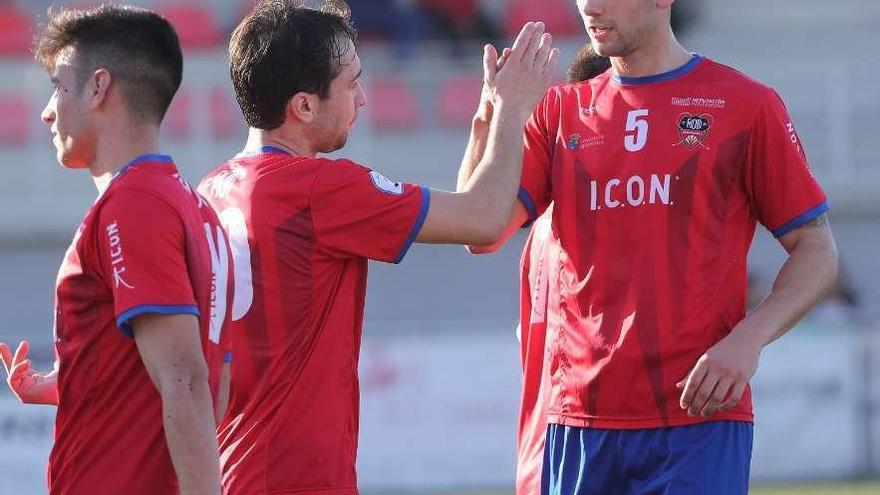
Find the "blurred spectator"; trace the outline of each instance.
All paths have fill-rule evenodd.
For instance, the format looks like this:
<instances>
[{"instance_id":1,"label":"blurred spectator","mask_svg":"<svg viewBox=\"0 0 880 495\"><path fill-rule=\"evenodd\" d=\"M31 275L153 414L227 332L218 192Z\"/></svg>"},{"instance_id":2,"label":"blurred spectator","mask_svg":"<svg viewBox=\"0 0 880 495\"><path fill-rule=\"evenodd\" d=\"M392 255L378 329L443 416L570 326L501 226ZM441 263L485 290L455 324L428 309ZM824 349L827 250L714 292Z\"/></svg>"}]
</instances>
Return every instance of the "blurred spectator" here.
<instances>
[{"instance_id":1,"label":"blurred spectator","mask_svg":"<svg viewBox=\"0 0 880 495\"><path fill-rule=\"evenodd\" d=\"M453 52L457 57L464 54L463 41L475 41L495 43L499 37L499 31L495 24L483 11L477 0L418 0L419 4L429 20L435 37L451 40Z\"/></svg>"},{"instance_id":2,"label":"blurred spectator","mask_svg":"<svg viewBox=\"0 0 880 495\"><path fill-rule=\"evenodd\" d=\"M396 55L402 58L412 55L418 42L424 37L427 27L425 19L413 0L348 0L348 4L351 9L352 20L358 31L359 38L364 41L380 39L389 39L394 42Z\"/></svg>"}]
</instances>

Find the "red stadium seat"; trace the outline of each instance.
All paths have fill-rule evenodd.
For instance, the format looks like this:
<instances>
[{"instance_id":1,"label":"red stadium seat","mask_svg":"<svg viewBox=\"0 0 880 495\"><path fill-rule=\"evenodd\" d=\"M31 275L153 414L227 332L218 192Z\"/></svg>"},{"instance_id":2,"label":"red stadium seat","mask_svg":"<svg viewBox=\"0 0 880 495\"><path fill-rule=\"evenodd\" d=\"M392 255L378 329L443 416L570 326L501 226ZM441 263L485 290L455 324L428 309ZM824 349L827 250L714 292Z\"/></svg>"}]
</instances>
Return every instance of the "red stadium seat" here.
<instances>
[{"instance_id":1,"label":"red stadium seat","mask_svg":"<svg viewBox=\"0 0 880 495\"><path fill-rule=\"evenodd\" d=\"M237 105L232 96L226 90L216 87L211 90L209 97L209 113L211 124L211 132L213 137L218 138L227 138L235 136L242 135L246 132L246 125Z\"/></svg>"},{"instance_id":2,"label":"red stadium seat","mask_svg":"<svg viewBox=\"0 0 880 495\"><path fill-rule=\"evenodd\" d=\"M27 143L30 136L31 121L39 116L32 113L25 95L15 94L0 94L0 115L4 116L0 121L0 145L7 146L23 146Z\"/></svg>"},{"instance_id":3,"label":"red stadium seat","mask_svg":"<svg viewBox=\"0 0 880 495\"><path fill-rule=\"evenodd\" d=\"M516 0L509 10L505 22L505 33L511 36L518 34L524 23L530 21L540 21L545 23L548 31L555 36L574 36L586 34L580 17L572 6L574 2L563 0Z\"/></svg>"},{"instance_id":4,"label":"red stadium seat","mask_svg":"<svg viewBox=\"0 0 880 495\"><path fill-rule=\"evenodd\" d=\"M188 88L181 88L174 98L162 124L162 134L172 140L183 140L187 139L191 136L192 124L192 98Z\"/></svg>"},{"instance_id":5,"label":"red stadium seat","mask_svg":"<svg viewBox=\"0 0 880 495\"><path fill-rule=\"evenodd\" d=\"M456 128L469 125L476 111L480 98L482 83L482 79L478 77L461 77L448 82L441 88L440 93L438 115L440 122L443 126Z\"/></svg>"},{"instance_id":6,"label":"red stadium seat","mask_svg":"<svg viewBox=\"0 0 880 495\"><path fill-rule=\"evenodd\" d=\"M207 7L191 2L167 5L157 10L176 28L182 48L186 50L199 50L212 49L221 45L224 37L223 32L213 10Z\"/></svg>"},{"instance_id":7,"label":"red stadium seat","mask_svg":"<svg viewBox=\"0 0 880 495\"><path fill-rule=\"evenodd\" d=\"M408 131L418 129L421 125L421 115L417 98L405 81L395 78L383 78L370 81L367 109L368 108L372 123L375 129L381 131Z\"/></svg>"},{"instance_id":8,"label":"red stadium seat","mask_svg":"<svg viewBox=\"0 0 880 495\"><path fill-rule=\"evenodd\" d=\"M0 5L0 56L29 56L35 30L35 23L33 17L28 13L18 9L11 5Z\"/></svg>"}]
</instances>

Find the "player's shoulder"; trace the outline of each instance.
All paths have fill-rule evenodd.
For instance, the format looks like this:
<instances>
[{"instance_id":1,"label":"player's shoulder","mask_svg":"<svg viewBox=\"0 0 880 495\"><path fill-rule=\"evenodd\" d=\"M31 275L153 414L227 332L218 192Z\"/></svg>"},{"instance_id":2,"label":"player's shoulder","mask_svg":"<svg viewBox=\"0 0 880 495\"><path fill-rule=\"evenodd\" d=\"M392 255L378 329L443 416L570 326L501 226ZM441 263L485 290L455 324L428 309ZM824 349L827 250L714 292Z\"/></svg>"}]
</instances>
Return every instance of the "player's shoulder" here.
<instances>
[{"instance_id":1,"label":"player's shoulder","mask_svg":"<svg viewBox=\"0 0 880 495\"><path fill-rule=\"evenodd\" d=\"M701 69L697 75L699 84L725 90L726 92L739 94L749 97L744 100L756 104L764 103L767 99L775 97L776 91L770 86L734 67L708 58L703 58Z\"/></svg>"},{"instance_id":2,"label":"player's shoulder","mask_svg":"<svg viewBox=\"0 0 880 495\"><path fill-rule=\"evenodd\" d=\"M367 175L374 171L370 168L347 158L314 158L314 165L316 168L316 181L320 183L331 183L343 181L347 182L358 177Z\"/></svg>"},{"instance_id":3,"label":"player's shoulder","mask_svg":"<svg viewBox=\"0 0 880 495\"><path fill-rule=\"evenodd\" d=\"M568 99L577 99L582 97L585 93L588 94L596 91L605 85L611 80L612 73L609 69L588 79L580 81L569 81L551 86L547 92L547 97L551 97L560 102L563 102Z\"/></svg>"},{"instance_id":4,"label":"player's shoulder","mask_svg":"<svg viewBox=\"0 0 880 495\"><path fill-rule=\"evenodd\" d=\"M114 207L124 207L133 203L144 204L161 204L167 206L177 205L186 200L187 195L192 194L192 190L183 178L178 174L141 174L127 172L114 179L103 195L99 203L103 208Z\"/></svg>"}]
</instances>

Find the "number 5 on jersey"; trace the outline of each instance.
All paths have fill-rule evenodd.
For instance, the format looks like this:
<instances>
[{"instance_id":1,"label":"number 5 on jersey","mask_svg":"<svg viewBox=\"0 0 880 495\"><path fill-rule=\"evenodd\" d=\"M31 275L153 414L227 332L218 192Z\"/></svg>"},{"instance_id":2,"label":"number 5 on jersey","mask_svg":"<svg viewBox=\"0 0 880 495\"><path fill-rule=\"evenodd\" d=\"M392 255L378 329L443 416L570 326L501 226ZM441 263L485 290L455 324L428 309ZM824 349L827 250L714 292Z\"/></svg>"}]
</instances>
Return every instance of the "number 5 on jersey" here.
<instances>
[{"instance_id":1,"label":"number 5 on jersey","mask_svg":"<svg viewBox=\"0 0 880 495\"><path fill-rule=\"evenodd\" d=\"M630 111L627 116L626 127L626 133L624 139L625 149L630 152L637 152L642 150L645 146L647 142L649 127L646 118L649 113L649 109L639 109Z\"/></svg>"}]
</instances>

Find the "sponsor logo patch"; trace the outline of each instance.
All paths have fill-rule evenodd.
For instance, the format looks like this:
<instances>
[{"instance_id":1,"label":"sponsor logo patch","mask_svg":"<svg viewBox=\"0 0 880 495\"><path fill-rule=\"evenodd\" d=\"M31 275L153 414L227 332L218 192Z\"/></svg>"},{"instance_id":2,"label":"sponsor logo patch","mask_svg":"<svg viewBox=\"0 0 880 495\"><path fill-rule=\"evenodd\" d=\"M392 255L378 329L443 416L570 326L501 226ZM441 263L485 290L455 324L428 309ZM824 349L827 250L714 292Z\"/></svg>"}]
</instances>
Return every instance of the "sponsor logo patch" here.
<instances>
[{"instance_id":1,"label":"sponsor logo patch","mask_svg":"<svg viewBox=\"0 0 880 495\"><path fill-rule=\"evenodd\" d=\"M705 149L709 149L705 142L708 138L710 130L713 125L713 117L708 114L699 114L683 113L678 117L677 130L680 140L672 146L679 146L683 145L689 149L693 149L699 146Z\"/></svg>"},{"instance_id":2,"label":"sponsor logo patch","mask_svg":"<svg viewBox=\"0 0 880 495\"><path fill-rule=\"evenodd\" d=\"M726 105L726 99L714 97L695 97L690 96L686 97L672 97L671 101L671 105L675 106L723 109Z\"/></svg>"}]
</instances>

